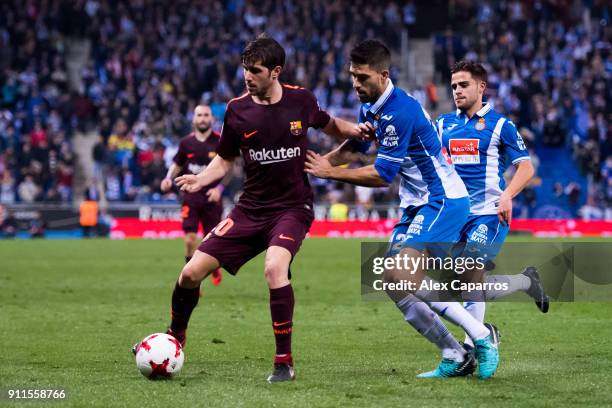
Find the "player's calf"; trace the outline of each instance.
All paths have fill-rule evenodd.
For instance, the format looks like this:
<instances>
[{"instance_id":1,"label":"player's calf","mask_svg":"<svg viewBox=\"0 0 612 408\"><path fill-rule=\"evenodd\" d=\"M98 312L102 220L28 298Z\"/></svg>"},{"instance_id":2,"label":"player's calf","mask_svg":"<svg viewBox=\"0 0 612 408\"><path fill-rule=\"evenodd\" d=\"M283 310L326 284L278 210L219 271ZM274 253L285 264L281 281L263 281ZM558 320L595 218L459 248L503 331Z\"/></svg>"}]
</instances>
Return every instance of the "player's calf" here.
<instances>
[{"instance_id":1,"label":"player's calf","mask_svg":"<svg viewBox=\"0 0 612 408\"><path fill-rule=\"evenodd\" d=\"M191 314L197 305L199 300L199 285L193 288L186 288L181 286L179 282L177 282L172 294L171 307L171 319L170 330L174 333L185 338L185 334ZM177 340L181 341L178 337Z\"/></svg>"},{"instance_id":2,"label":"player's calf","mask_svg":"<svg viewBox=\"0 0 612 408\"><path fill-rule=\"evenodd\" d=\"M188 324L191 315L199 300L200 294L200 283L207 275L219 267L219 262L214 258L200 251L196 251L192 259L184 266L178 279L172 294L171 307L171 319L170 330L180 343L184 343Z\"/></svg>"},{"instance_id":3,"label":"player's calf","mask_svg":"<svg viewBox=\"0 0 612 408\"><path fill-rule=\"evenodd\" d=\"M270 383L282 381L289 381L295 378L291 348L294 302L294 292L288 278L288 270L291 259L291 253L284 248L273 246L268 249L265 262L265 276L269 286L271 320L276 346L274 362L274 371L267 379Z\"/></svg>"}]
</instances>

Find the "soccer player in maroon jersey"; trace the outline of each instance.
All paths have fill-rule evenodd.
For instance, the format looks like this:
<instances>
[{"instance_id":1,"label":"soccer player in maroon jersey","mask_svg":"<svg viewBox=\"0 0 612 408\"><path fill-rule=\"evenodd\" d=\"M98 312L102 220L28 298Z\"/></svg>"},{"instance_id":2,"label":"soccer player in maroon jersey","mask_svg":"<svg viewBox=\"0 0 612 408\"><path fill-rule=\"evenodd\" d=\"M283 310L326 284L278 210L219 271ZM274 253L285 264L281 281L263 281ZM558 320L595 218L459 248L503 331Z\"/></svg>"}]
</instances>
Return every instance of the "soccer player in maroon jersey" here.
<instances>
[{"instance_id":1,"label":"soccer player in maroon jersey","mask_svg":"<svg viewBox=\"0 0 612 408\"><path fill-rule=\"evenodd\" d=\"M241 155L244 161L245 177L244 192L232 212L209 233L181 272L172 295L172 320L169 332L184 344L188 320L198 301L198 288L205 277L221 266L232 274L236 274L240 267L261 252L266 251L264 274L268 284L273 331L276 343L273 372L267 379L270 383L293 380L294 374L291 342L294 295L290 281L289 267L313 221L313 193L304 169L308 145L307 128L317 128L340 138L367 138L366 128L330 116L319 108L316 98L310 91L300 87L280 84L279 79L285 60L285 51L275 40L261 35L248 44L241 56L247 93L230 101L227 106L221 138L216 156L205 170L197 175L182 175L175 180L183 191L195 192L224 177L231 168L235 158Z\"/></svg>"},{"instance_id":2,"label":"soccer player in maroon jersey","mask_svg":"<svg viewBox=\"0 0 612 408\"><path fill-rule=\"evenodd\" d=\"M171 189L173 179L179 175L188 174L198 174L208 165L216 155L216 149L219 143L220 134L213 131L211 127L215 120L210 107L206 105L199 105L194 109L192 123L194 131L180 140L179 147L165 178L161 181L160 190L165 193ZM185 244L185 262L188 263L197 247L197 238L198 224L202 225L204 234L207 234L220 222L223 210L221 203L221 196L223 188L221 184L193 193L183 192L181 209L182 227L185 234L184 240ZM212 274L212 282L216 287L221 281L222 276L221 270L217 269Z\"/></svg>"}]
</instances>

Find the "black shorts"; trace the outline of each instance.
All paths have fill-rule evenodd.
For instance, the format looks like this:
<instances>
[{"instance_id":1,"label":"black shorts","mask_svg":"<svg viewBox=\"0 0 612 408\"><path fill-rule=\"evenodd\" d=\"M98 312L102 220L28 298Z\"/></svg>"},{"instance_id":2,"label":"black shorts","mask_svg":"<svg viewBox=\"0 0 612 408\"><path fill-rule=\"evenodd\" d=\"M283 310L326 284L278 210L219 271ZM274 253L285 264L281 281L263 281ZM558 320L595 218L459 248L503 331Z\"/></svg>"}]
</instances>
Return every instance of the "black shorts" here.
<instances>
[{"instance_id":1,"label":"black shorts","mask_svg":"<svg viewBox=\"0 0 612 408\"><path fill-rule=\"evenodd\" d=\"M201 224L203 229L204 235L208 233L220 222L223 211L223 206L219 203L208 203L195 205L186 203L183 204L181 208L182 228L185 233L197 233L199 224Z\"/></svg>"},{"instance_id":2,"label":"black shorts","mask_svg":"<svg viewBox=\"0 0 612 408\"><path fill-rule=\"evenodd\" d=\"M227 217L216 226L204 239L197 249L216 258L224 269L235 275L241 266L271 246L279 246L288 250L294 258L312 223L314 216L311 209L297 208L282 210L265 215L252 213L236 206Z\"/></svg>"}]
</instances>

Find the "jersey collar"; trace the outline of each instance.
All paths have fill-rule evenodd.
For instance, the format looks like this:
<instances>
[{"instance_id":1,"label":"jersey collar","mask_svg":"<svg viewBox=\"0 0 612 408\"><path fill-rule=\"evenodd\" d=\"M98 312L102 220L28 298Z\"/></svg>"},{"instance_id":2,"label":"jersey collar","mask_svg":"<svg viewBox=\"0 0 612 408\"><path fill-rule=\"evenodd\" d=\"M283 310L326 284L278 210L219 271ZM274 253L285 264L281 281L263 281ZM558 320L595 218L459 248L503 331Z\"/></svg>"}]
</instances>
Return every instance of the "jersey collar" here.
<instances>
[{"instance_id":1,"label":"jersey collar","mask_svg":"<svg viewBox=\"0 0 612 408\"><path fill-rule=\"evenodd\" d=\"M480 110L475 113L475 115L482 118L483 117L492 109L492 106L490 102L486 102ZM459 109L456 110L456 116L458 117L466 115Z\"/></svg>"},{"instance_id":2,"label":"jersey collar","mask_svg":"<svg viewBox=\"0 0 612 408\"><path fill-rule=\"evenodd\" d=\"M384 92L383 93L373 105L368 109L372 114L376 114L382 107L387 101L389 98L394 89L394 86L392 81L389 77L387 86Z\"/></svg>"}]
</instances>

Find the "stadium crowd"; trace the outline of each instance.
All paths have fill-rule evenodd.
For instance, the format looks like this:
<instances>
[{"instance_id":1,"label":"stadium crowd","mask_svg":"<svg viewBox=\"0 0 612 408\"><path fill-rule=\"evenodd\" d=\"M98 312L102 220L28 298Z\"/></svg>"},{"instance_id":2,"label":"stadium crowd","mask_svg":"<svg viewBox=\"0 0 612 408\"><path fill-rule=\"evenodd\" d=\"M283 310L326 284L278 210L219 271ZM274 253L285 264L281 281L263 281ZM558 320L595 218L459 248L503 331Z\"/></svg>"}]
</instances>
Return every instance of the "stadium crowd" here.
<instances>
[{"instance_id":1,"label":"stadium crowd","mask_svg":"<svg viewBox=\"0 0 612 408\"><path fill-rule=\"evenodd\" d=\"M178 139L189 132L193 108L200 100L211 105L219 129L227 100L243 92L240 52L245 42L263 30L281 42L287 49L287 61L282 80L312 89L323 108L338 116L355 118L358 106L345 65L349 48L359 39L376 36L398 49L401 28L414 22L414 3L385 2L384 8L364 0L327 2L323 1L173 1L28 1L25 5L14 0L0 3L0 202L71 201L76 162L71 139L76 130L93 131L99 136L93 152L94 173L109 201L155 201L175 199L173 195L162 195L158 187L177 147ZM439 80L447 84L449 66L461 57L486 61L491 72L489 87L491 100L518 124L529 144L567 145L592 181L589 198L596 207L609 202L612 182L609 134L611 56L609 19L602 1L553 2L489 1L450 1L451 27L436 37L435 62ZM365 207L397 201L394 189L370 190L313 179L319 199L334 205L349 202ZM91 45L85 68L81 70L76 86L70 81L68 43L75 38L87 39ZM310 136L315 150L328 151L334 142L314 131ZM236 178L225 191L228 201L240 190L240 168L236 168ZM91 186L89 196L99 197L102 192Z\"/></svg>"},{"instance_id":2,"label":"stadium crowd","mask_svg":"<svg viewBox=\"0 0 612 408\"><path fill-rule=\"evenodd\" d=\"M227 2L154 1L106 2L91 0L71 3L52 0L48 2L30 1L26 8L16 1L4 2L0 7L0 23L2 110L0 121L0 172L3 176L3 202L22 201L48 201L53 197L69 202L71 182L64 173L74 171L74 160L66 154L71 151L70 137L76 128L88 130L94 127L101 137L93 152L97 176L102 177L107 200L160 200L159 182L174 152L179 137L189 132L190 114L198 100L210 104L217 118L222 118L226 101L243 92L240 53L244 43L263 30L286 45L287 61L283 76L285 82L304 85L313 90L322 106L336 115L354 117L357 104L346 69L346 58L350 45L360 38L382 34L389 44L397 46L402 12L395 3L389 3L384 13L367 1ZM70 90L64 50L69 37L88 38L91 42L91 55L81 73L82 89ZM47 166L46 155L57 157L55 167ZM317 150L329 150L331 144L323 139L316 139L324 143Z\"/></svg>"}]
</instances>

